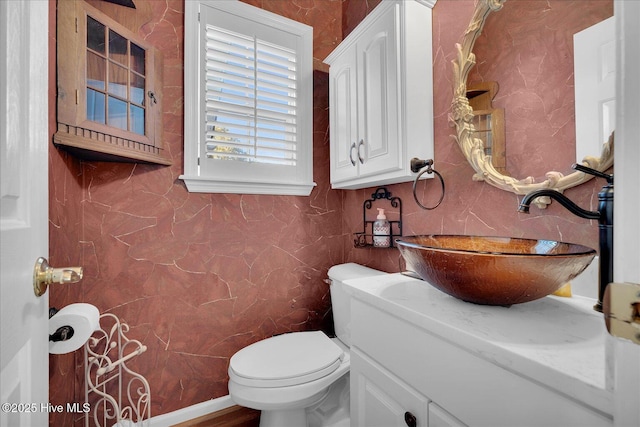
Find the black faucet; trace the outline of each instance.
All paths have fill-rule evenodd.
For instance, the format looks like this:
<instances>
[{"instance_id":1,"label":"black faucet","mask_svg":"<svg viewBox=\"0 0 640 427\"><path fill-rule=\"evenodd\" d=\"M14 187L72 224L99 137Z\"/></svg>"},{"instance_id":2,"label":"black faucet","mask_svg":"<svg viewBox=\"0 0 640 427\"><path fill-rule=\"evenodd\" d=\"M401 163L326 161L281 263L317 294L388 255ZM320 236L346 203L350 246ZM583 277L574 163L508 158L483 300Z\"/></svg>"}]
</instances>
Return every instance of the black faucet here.
<instances>
[{"instance_id":1,"label":"black faucet","mask_svg":"<svg viewBox=\"0 0 640 427\"><path fill-rule=\"evenodd\" d=\"M599 203L597 211L589 211L581 208L557 190L543 189L531 192L522 199L518 211L524 213L528 213L531 202L538 197L547 196L557 201L575 215L587 219L597 219L599 223L599 287L598 302L594 307L595 311L603 312L602 301L606 288L613 280L613 221L614 195L613 174L607 174L579 164L573 164L573 169L606 179L607 183L598 194Z\"/></svg>"}]
</instances>

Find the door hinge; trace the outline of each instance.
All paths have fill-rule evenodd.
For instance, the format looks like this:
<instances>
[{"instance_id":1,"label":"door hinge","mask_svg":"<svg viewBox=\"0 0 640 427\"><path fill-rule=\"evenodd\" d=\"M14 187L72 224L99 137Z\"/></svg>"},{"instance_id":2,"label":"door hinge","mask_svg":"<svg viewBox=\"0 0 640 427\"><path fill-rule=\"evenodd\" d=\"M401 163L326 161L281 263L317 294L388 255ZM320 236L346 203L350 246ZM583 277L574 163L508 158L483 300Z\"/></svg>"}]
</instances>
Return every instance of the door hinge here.
<instances>
[{"instance_id":1,"label":"door hinge","mask_svg":"<svg viewBox=\"0 0 640 427\"><path fill-rule=\"evenodd\" d=\"M607 330L613 336L627 339L637 344L640 344L640 284L628 283L610 283L606 288L603 300L603 309Z\"/></svg>"},{"instance_id":2,"label":"door hinge","mask_svg":"<svg viewBox=\"0 0 640 427\"><path fill-rule=\"evenodd\" d=\"M76 92L76 105L79 105L80 103L80 91L78 90L74 91Z\"/></svg>"}]
</instances>

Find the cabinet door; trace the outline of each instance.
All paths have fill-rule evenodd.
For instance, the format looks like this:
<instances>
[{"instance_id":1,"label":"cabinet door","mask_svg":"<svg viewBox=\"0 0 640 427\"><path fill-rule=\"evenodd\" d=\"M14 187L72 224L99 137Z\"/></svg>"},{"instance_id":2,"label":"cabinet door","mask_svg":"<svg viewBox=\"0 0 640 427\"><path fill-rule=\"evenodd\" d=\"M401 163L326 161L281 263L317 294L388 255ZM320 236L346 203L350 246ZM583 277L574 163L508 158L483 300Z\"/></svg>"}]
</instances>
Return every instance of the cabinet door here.
<instances>
[{"instance_id":1,"label":"cabinet door","mask_svg":"<svg viewBox=\"0 0 640 427\"><path fill-rule=\"evenodd\" d=\"M330 122L331 166L331 183L340 182L356 176L358 169L357 142L357 115L356 77L355 48L344 53L330 68Z\"/></svg>"},{"instance_id":2,"label":"cabinet door","mask_svg":"<svg viewBox=\"0 0 640 427\"><path fill-rule=\"evenodd\" d=\"M351 425L365 427L402 427L410 426L427 427L429 400L404 383L356 349L352 347L351 360Z\"/></svg>"},{"instance_id":3,"label":"cabinet door","mask_svg":"<svg viewBox=\"0 0 640 427\"><path fill-rule=\"evenodd\" d=\"M465 424L464 424L452 415L439 406L433 402L429 402L429 427L465 427Z\"/></svg>"},{"instance_id":4,"label":"cabinet door","mask_svg":"<svg viewBox=\"0 0 640 427\"><path fill-rule=\"evenodd\" d=\"M398 73L399 15L400 5L396 4L388 10L366 28L357 44L358 90L358 117L359 125L358 154L364 161L359 166L359 176L365 176L393 171L403 168L400 164L402 141L399 125L399 78Z\"/></svg>"}]
</instances>

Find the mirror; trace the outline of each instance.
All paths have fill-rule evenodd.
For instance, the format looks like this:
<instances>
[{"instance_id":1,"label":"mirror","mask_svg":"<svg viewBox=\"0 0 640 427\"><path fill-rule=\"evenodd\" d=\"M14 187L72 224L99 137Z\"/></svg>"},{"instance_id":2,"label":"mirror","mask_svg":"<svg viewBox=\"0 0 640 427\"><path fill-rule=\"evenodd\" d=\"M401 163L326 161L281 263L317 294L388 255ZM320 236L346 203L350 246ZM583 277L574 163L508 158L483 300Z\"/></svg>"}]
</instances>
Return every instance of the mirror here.
<instances>
[{"instance_id":1,"label":"mirror","mask_svg":"<svg viewBox=\"0 0 640 427\"><path fill-rule=\"evenodd\" d=\"M580 172L563 173L553 170L545 173L543 178L508 176L519 174L516 170L506 172L502 169L494 166L490 155L486 151L484 142L479 137L474 125L475 119L473 110L467 97L469 75L476 63L476 57L472 50L482 32L488 17L502 9L507 0L478 0L470 23L461 43L456 45L456 57L453 62L454 80L454 96L451 109L450 120L456 128L456 141L475 172L473 179L477 181L484 181L498 188L521 195L538 189L549 188L561 191L589 181L593 177ZM581 164L604 172L613 165L613 134L604 145L602 152L585 157ZM531 45L521 46L515 46L500 53L512 55L524 55L531 51ZM523 149L531 154L543 151L549 154L550 149L536 143L535 149L530 144ZM519 138L509 139L512 134L507 132L506 144L507 158L510 144L520 144ZM568 170L572 160L568 160L566 166L551 165L561 170ZM542 207L551 202L539 197L537 204ZM513 36L505 31L501 37ZM507 116L505 127L509 129L509 120ZM521 161L526 164L526 156L522 156ZM574 10L579 11L577 2L575 2ZM514 6L523 1L514 1ZM572 66L572 58L568 58ZM549 1L542 4L549 5ZM512 97L517 95L507 94Z\"/></svg>"}]
</instances>

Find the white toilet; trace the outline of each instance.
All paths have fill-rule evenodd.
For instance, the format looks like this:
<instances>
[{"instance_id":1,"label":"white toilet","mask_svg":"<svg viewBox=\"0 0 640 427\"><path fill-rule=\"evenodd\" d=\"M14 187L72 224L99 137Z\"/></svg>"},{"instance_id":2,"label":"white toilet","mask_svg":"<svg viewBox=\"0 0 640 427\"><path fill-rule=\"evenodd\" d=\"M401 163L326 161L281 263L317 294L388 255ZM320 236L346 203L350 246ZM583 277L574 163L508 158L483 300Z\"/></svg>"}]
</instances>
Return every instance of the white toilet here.
<instances>
[{"instance_id":1,"label":"white toilet","mask_svg":"<svg viewBox=\"0 0 640 427\"><path fill-rule=\"evenodd\" d=\"M260 427L330 427L349 426L349 413L350 323L350 306L349 295L343 285L344 280L386 274L354 263L333 266L328 271L335 329L338 338L330 338L321 331L295 332L271 337L247 346L236 353L230 360L229 373L229 394L236 404L261 411Z\"/></svg>"}]
</instances>

